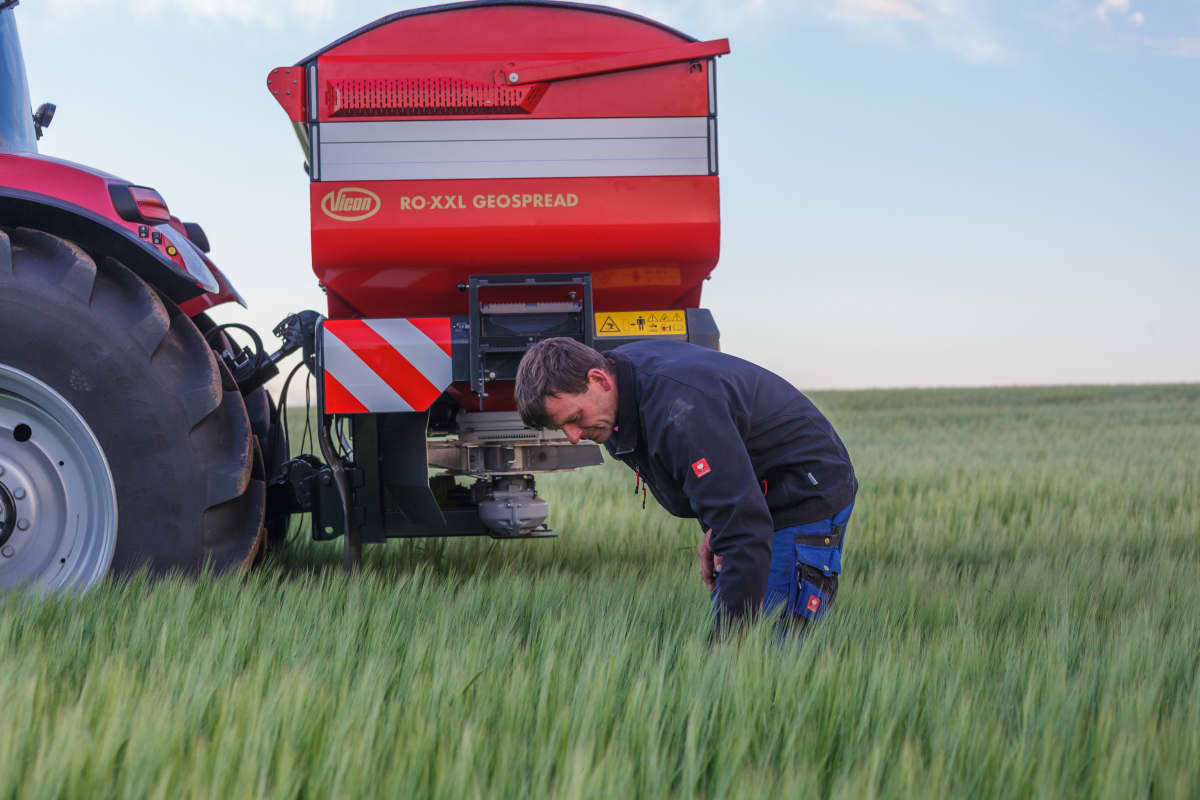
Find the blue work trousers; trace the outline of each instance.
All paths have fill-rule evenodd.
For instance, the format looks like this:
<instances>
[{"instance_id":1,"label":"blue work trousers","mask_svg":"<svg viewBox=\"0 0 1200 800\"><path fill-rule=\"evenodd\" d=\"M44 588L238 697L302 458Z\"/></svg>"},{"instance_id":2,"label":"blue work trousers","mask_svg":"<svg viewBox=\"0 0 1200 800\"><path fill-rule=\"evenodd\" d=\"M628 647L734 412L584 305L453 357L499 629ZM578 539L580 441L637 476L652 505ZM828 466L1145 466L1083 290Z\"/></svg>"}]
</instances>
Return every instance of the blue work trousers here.
<instances>
[{"instance_id":1,"label":"blue work trousers","mask_svg":"<svg viewBox=\"0 0 1200 800\"><path fill-rule=\"evenodd\" d=\"M853 503L830 518L777 530L774 535L771 564L764 601L764 614L778 616L781 621L798 621L804 623L817 620L828 611L836 596L845 532L853 507Z\"/></svg>"}]
</instances>

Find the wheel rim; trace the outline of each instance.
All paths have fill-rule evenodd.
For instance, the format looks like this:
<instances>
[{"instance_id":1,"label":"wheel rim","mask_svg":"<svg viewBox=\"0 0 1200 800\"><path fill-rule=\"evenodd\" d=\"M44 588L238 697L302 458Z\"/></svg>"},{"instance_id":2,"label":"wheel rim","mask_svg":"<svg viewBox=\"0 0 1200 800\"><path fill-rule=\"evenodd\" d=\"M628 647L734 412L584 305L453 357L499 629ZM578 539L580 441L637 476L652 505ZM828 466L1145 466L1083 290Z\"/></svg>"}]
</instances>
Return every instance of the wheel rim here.
<instances>
[{"instance_id":1,"label":"wheel rim","mask_svg":"<svg viewBox=\"0 0 1200 800\"><path fill-rule=\"evenodd\" d=\"M60 393L30 374L0 363L0 540L0 591L27 585L51 590L84 589L104 576L111 564L116 541L117 507L115 488L108 462L96 437L79 412Z\"/></svg>"}]
</instances>

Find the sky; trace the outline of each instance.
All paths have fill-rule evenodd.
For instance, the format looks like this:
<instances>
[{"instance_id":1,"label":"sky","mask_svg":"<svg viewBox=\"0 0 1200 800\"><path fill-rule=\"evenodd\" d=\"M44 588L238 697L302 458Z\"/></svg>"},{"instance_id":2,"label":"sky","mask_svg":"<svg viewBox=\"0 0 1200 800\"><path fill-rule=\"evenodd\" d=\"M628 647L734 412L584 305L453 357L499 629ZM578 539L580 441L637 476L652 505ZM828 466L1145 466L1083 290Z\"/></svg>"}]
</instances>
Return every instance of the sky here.
<instances>
[{"instance_id":1,"label":"sky","mask_svg":"<svg viewBox=\"0 0 1200 800\"><path fill-rule=\"evenodd\" d=\"M722 348L780 373L802 389L1175 382L1200 379L1200 2L1141 0L769 0L624 0L616 4L704 39L729 37L733 52L719 61L722 253L702 298L722 330ZM211 255L250 304L215 314L267 332L289 311L325 307L310 264L307 191L301 152L285 115L265 89L265 76L373 19L416 5L328 0L23 0L16 10L34 105L52 100L59 108L40 150L158 188L176 215L202 223L213 246Z\"/></svg>"}]
</instances>

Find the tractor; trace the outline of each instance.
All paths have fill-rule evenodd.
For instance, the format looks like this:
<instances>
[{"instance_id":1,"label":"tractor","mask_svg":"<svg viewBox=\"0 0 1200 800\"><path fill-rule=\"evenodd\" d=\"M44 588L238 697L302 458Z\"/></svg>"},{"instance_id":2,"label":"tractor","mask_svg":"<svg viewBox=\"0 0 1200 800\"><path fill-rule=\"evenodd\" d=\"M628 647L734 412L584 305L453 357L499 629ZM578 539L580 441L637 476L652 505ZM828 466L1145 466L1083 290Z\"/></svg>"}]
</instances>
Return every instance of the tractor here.
<instances>
[{"instance_id":1,"label":"tractor","mask_svg":"<svg viewBox=\"0 0 1200 800\"><path fill-rule=\"evenodd\" d=\"M700 302L703 283L717 264L720 243L716 58L729 52L728 40L700 41L655 21L610 7L546 0L476 0L399 12L359 28L296 62L269 70L265 87L286 114L302 149L309 187L312 270L328 301L326 310L293 313L273 330L283 343L269 353L257 332L214 325L206 310L241 298L209 257L203 230L174 216L158 192L102 172L37 155L35 143L53 108L31 109L10 2L0 6L0 343L0 589L21 585L84 588L109 573L246 566L285 545L290 514L310 513L314 540L344 538L346 567L358 566L364 543L416 537L485 536L505 540L554 536L536 475L601 464L601 449L523 425L512 400L516 368L525 349L548 336L571 336L601 350L651 336L719 347L718 326ZM280 405L297 370L315 378L318 453L289 454L276 403L263 386L297 350L302 356L285 383Z\"/></svg>"}]
</instances>

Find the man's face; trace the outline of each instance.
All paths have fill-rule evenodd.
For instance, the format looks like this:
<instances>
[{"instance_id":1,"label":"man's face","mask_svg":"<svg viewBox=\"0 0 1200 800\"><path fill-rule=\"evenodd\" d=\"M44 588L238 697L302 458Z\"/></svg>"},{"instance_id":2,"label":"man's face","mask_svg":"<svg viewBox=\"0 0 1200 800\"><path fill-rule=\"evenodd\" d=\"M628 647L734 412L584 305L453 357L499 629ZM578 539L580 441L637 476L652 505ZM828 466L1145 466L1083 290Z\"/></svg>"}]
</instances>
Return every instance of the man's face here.
<instances>
[{"instance_id":1,"label":"man's face","mask_svg":"<svg viewBox=\"0 0 1200 800\"><path fill-rule=\"evenodd\" d=\"M617 394L615 382L610 374L601 369L591 369L588 374L588 386L585 392L574 394L559 393L546 397L545 406L549 422L548 427L561 430L572 444L584 439L603 444L611 436L617 413Z\"/></svg>"}]
</instances>

